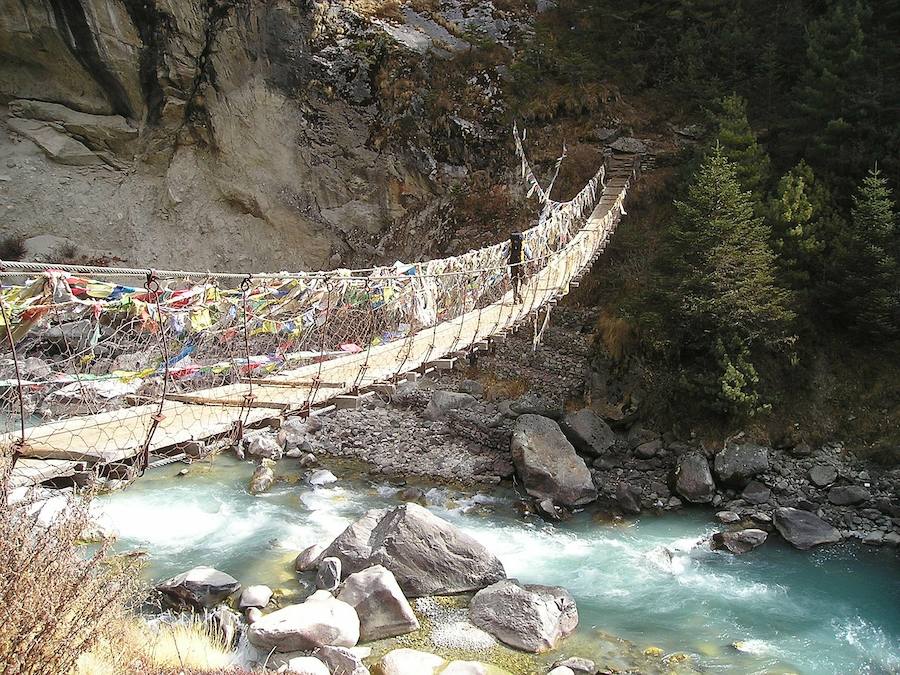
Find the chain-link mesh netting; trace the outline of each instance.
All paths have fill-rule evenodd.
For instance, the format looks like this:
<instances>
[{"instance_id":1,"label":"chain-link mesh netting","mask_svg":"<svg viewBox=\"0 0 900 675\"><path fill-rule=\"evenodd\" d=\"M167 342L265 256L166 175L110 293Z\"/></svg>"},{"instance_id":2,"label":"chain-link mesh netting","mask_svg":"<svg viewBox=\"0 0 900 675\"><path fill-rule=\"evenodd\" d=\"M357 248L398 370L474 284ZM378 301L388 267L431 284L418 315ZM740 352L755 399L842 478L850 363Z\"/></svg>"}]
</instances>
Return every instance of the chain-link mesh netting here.
<instances>
[{"instance_id":1,"label":"chain-link mesh netting","mask_svg":"<svg viewBox=\"0 0 900 675\"><path fill-rule=\"evenodd\" d=\"M536 340L549 319L549 305L602 249L620 216L628 180L612 182L602 195L603 167L570 202L553 202L535 179L516 131L516 145L527 190L542 201L537 225L521 234L521 259L508 241L451 258L369 269L287 274L201 274L171 271L65 267L8 263L0 275L4 342L0 355L0 416L7 431L2 441L15 445L21 456L60 460L40 467L60 474L80 470L82 465L99 465L108 476L131 475L145 467L152 452L192 452L192 440L240 436L244 427L286 412L307 414L330 400L387 382L442 357L458 355L521 322L533 319Z\"/></svg>"}]
</instances>

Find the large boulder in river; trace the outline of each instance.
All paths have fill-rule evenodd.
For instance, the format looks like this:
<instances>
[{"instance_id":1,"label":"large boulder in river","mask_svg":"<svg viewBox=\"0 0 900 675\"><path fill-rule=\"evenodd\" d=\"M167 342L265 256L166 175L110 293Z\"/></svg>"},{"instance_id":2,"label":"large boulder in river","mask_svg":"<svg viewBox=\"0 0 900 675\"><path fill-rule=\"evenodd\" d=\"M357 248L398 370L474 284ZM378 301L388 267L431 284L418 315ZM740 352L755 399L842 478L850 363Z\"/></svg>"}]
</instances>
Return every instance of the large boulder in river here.
<instances>
[{"instance_id":1,"label":"large boulder in river","mask_svg":"<svg viewBox=\"0 0 900 675\"><path fill-rule=\"evenodd\" d=\"M762 530L751 528L734 531L718 532L713 534L711 540L712 548L719 550L725 550L734 554L741 554L746 553L762 545L767 540L767 533Z\"/></svg>"},{"instance_id":2,"label":"large boulder in river","mask_svg":"<svg viewBox=\"0 0 900 675\"><path fill-rule=\"evenodd\" d=\"M263 616L248 628L248 639L253 645L262 649L283 652L308 651L327 645L349 647L355 646L359 639L359 618L353 607L335 598L327 591L318 591L301 604L291 605Z\"/></svg>"},{"instance_id":3,"label":"large boulder in river","mask_svg":"<svg viewBox=\"0 0 900 675\"><path fill-rule=\"evenodd\" d=\"M210 608L221 602L241 588L241 584L233 577L212 567L197 566L158 585L156 589L177 602L197 608Z\"/></svg>"},{"instance_id":4,"label":"large boulder in river","mask_svg":"<svg viewBox=\"0 0 900 675\"><path fill-rule=\"evenodd\" d=\"M402 648L390 651L381 658L376 667L376 672L382 675L433 675L443 668L446 662L442 657L429 653L411 649Z\"/></svg>"},{"instance_id":5,"label":"large boulder in river","mask_svg":"<svg viewBox=\"0 0 900 675\"><path fill-rule=\"evenodd\" d=\"M554 420L537 415L525 414L517 418L512 434L511 447L515 467L529 494L540 499L550 499L555 503L571 508L589 503L597 499L597 492L588 469L583 460L579 457Z\"/></svg>"},{"instance_id":6,"label":"large boulder in river","mask_svg":"<svg viewBox=\"0 0 900 675\"><path fill-rule=\"evenodd\" d=\"M754 476L769 470L768 448L753 444L741 444L730 442L714 458L714 469L716 476L721 483L728 486L742 488L746 486Z\"/></svg>"},{"instance_id":7,"label":"large boulder in river","mask_svg":"<svg viewBox=\"0 0 900 675\"><path fill-rule=\"evenodd\" d=\"M708 503L712 501L716 487L712 477L707 459L699 453L691 453L681 457L675 472L675 489L684 499L692 503Z\"/></svg>"},{"instance_id":8,"label":"large boulder in river","mask_svg":"<svg viewBox=\"0 0 900 675\"><path fill-rule=\"evenodd\" d=\"M506 577L503 565L487 548L452 524L434 515L425 508L412 502L390 509L378 509L370 510L341 533L324 552L322 557L334 556L341 560L344 574L353 574L375 565L382 565L393 573L400 587L408 597L453 594L481 589Z\"/></svg>"},{"instance_id":9,"label":"large boulder in river","mask_svg":"<svg viewBox=\"0 0 900 675\"><path fill-rule=\"evenodd\" d=\"M469 615L472 623L509 645L521 650L538 653L555 648L561 640L573 632L578 625L578 614L575 602L570 593L563 588L538 585L521 585L516 579L506 579L477 592L470 602Z\"/></svg>"},{"instance_id":10,"label":"large boulder in river","mask_svg":"<svg viewBox=\"0 0 900 675\"><path fill-rule=\"evenodd\" d=\"M251 478L249 485L249 492L255 495L266 491L274 483L275 477L275 468L276 464L272 459L262 458L259 464L256 468Z\"/></svg>"},{"instance_id":11,"label":"large boulder in river","mask_svg":"<svg viewBox=\"0 0 900 675\"><path fill-rule=\"evenodd\" d=\"M419 629L419 623L409 603L392 573L380 564L350 575L344 583L337 597L355 608L360 619L360 636L363 641L370 641L405 634Z\"/></svg>"},{"instance_id":12,"label":"large boulder in river","mask_svg":"<svg viewBox=\"0 0 900 675\"><path fill-rule=\"evenodd\" d=\"M847 505L855 505L867 501L871 498L871 493L865 487L856 485L841 486L833 487L829 490L827 497L831 504L844 506Z\"/></svg>"},{"instance_id":13,"label":"large boulder in river","mask_svg":"<svg viewBox=\"0 0 900 675\"><path fill-rule=\"evenodd\" d=\"M785 539L798 549L806 550L818 545L837 542L841 540L840 532L828 523L814 514L807 511L785 507L776 509L773 520L776 528Z\"/></svg>"},{"instance_id":14,"label":"large boulder in river","mask_svg":"<svg viewBox=\"0 0 900 675\"><path fill-rule=\"evenodd\" d=\"M424 412L424 416L429 420L436 421L443 419L450 410L463 408L467 408L474 404L476 400L472 395L464 393L453 392L441 390L435 390Z\"/></svg>"},{"instance_id":15,"label":"large boulder in river","mask_svg":"<svg viewBox=\"0 0 900 675\"><path fill-rule=\"evenodd\" d=\"M565 416L559 426L567 438L578 451L589 455L600 456L609 451L615 443L615 434L606 422L590 409L586 408Z\"/></svg>"}]
</instances>

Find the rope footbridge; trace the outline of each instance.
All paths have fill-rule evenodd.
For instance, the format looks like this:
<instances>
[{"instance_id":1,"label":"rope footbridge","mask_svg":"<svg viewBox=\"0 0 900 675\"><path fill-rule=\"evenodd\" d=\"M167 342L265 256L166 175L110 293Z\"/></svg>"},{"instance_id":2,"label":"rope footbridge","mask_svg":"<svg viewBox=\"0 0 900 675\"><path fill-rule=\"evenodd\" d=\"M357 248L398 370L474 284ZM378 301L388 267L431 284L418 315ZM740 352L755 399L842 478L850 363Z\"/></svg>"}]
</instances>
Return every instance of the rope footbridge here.
<instances>
[{"instance_id":1,"label":"rope footbridge","mask_svg":"<svg viewBox=\"0 0 900 675\"><path fill-rule=\"evenodd\" d=\"M27 485L92 471L108 477L140 475L154 455L179 456L200 441L241 439L246 429L265 424L274 417L315 415L334 407L351 407L377 392L391 393L399 382L439 368L452 368L456 359L470 358L493 340L524 324L533 326L535 346L541 339L557 300L568 293L604 249L623 213L625 196L640 167L636 155L612 155L572 201L555 202L537 180L523 149L524 134L514 131L516 149L527 193L541 201L537 225L507 241L455 257L366 269L289 273L217 273L0 262L0 395L0 445L14 448L14 482Z\"/></svg>"}]
</instances>

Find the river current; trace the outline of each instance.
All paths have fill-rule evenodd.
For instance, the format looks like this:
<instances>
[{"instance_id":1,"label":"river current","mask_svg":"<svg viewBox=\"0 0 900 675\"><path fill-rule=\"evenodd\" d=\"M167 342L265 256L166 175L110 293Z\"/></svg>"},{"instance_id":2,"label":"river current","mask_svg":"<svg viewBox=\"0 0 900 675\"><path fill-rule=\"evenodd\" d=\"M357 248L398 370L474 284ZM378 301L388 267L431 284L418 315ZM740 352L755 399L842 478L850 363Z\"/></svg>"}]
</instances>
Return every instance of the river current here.
<instances>
[{"instance_id":1,"label":"river current","mask_svg":"<svg viewBox=\"0 0 900 675\"><path fill-rule=\"evenodd\" d=\"M590 640L591 630L619 636L643 649L652 646L668 652L687 651L703 671L737 673L900 673L900 563L895 552L845 544L804 552L793 550L774 534L762 548L740 557L712 551L698 543L718 528L711 510L699 509L612 523L587 511L562 524L549 524L517 515L515 494L505 489L476 495L446 487L427 488L429 508L480 540L502 559L509 576L528 582L566 586L576 598L580 616L579 635ZM250 496L245 489L254 465L225 456L191 466L187 476L177 476L181 463L151 471L127 490L102 497L98 506L117 533L119 550L144 549L148 555L147 575L155 582L201 563L229 572L245 585L264 583L300 600L304 592L291 565L297 552L314 543L327 542L369 508L397 505L394 486L362 479L358 467L328 465L340 480L330 486L311 488L298 475L286 476L264 495Z\"/></svg>"}]
</instances>

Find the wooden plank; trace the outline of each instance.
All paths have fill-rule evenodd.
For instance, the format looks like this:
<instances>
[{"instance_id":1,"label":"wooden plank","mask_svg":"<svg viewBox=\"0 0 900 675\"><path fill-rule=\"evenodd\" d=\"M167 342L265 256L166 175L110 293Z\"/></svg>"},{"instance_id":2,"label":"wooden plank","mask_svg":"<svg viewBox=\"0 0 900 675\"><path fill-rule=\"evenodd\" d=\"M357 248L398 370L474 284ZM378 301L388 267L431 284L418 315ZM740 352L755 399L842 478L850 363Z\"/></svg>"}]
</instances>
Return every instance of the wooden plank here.
<instances>
[{"instance_id":1,"label":"wooden plank","mask_svg":"<svg viewBox=\"0 0 900 675\"><path fill-rule=\"evenodd\" d=\"M355 395L342 395L334 397L332 400L337 409L356 409L362 406L364 402L374 397L375 393L373 390L369 392L365 392Z\"/></svg>"},{"instance_id":2,"label":"wooden plank","mask_svg":"<svg viewBox=\"0 0 900 675\"><path fill-rule=\"evenodd\" d=\"M83 471L86 467L83 462L71 460L41 459L22 457L17 460L10 476L12 487L31 487L51 480L73 476L79 471Z\"/></svg>"}]
</instances>

